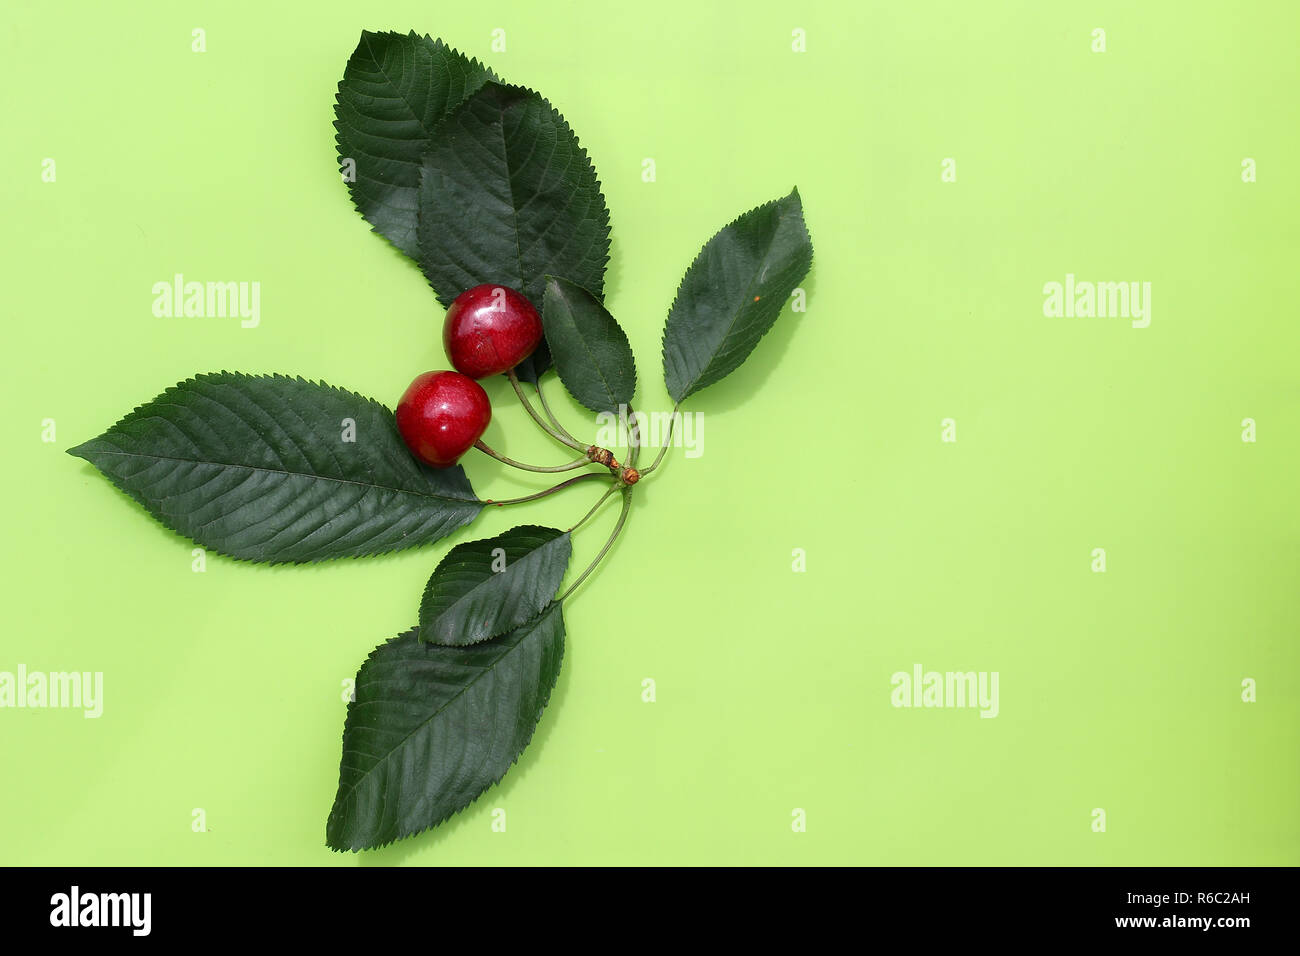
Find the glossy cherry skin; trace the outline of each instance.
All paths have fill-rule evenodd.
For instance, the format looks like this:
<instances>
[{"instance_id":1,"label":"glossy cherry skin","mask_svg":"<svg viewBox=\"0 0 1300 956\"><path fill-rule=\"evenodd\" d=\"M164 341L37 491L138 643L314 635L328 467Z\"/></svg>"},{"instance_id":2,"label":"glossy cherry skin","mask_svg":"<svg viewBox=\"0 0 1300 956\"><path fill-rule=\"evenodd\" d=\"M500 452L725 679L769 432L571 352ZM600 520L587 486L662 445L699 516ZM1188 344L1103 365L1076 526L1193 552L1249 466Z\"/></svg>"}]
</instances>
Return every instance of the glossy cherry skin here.
<instances>
[{"instance_id":1,"label":"glossy cherry skin","mask_svg":"<svg viewBox=\"0 0 1300 956\"><path fill-rule=\"evenodd\" d=\"M448 358L458 371L476 380L510 370L533 352L544 337L542 322L534 305L519 292L499 284L483 284L462 292L447 310L443 332L443 340Z\"/></svg>"},{"instance_id":2,"label":"glossy cherry skin","mask_svg":"<svg viewBox=\"0 0 1300 956\"><path fill-rule=\"evenodd\" d=\"M397 405L395 416L399 432L415 456L425 463L438 468L450 467L477 442L491 421L491 408L489 398L481 386L471 378L454 371L434 371L421 374L410 385Z\"/></svg>"}]
</instances>

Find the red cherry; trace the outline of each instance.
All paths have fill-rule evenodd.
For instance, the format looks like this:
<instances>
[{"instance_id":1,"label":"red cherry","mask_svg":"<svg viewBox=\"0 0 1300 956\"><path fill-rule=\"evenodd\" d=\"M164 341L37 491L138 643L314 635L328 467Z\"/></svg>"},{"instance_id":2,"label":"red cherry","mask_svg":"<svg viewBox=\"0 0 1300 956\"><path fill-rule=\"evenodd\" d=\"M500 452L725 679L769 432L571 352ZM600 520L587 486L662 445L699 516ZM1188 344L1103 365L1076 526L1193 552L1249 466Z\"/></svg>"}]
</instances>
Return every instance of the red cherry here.
<instances>
[{"instance_id":1,"label":"red cherry","mask_svg":"<svg viewBox=\"0 0 1300 956\"><path fill-rule=\"evenodd\" d=\"M479 440L491 421L491 408L489 398L481 386L471 378L454 371L435 371L421 374L410 385L398 403L395 414L397 427L405 442L417 458L434 467L443 468L451 466Z\"/></svg>"},{"instance_id":2,"label":"red cherry","mask_svg":"<svg viewBox=\"0 0 1300 956\"><path fill-rule=\"evenodd\" d=\"M443 333L444 344L449 360L458 371L476 380L510 370L533 352L543 338L543 327L537 311L528 299L513 289L495 284L483 284L462 292L447 310Z\"/></svg>"}]
</instances>

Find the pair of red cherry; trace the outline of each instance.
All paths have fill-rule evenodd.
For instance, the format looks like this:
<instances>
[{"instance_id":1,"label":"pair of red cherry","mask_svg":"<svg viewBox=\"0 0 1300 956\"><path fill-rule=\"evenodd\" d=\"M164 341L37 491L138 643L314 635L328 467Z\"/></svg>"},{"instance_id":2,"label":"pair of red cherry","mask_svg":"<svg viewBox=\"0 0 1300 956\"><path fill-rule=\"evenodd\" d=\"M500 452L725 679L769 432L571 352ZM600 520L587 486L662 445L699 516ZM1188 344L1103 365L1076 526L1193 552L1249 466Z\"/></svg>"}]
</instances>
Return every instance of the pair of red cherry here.
<instances>
[{"instance_id":1,"label":"pair of red cherry","mask_svg":"<svg viewBox=\"0 0 1300 956\"><path fill-rule=\"evenodd\" d=\"M396 423L402 437L417 458L434 467L450 467L479 440L491 421L491 407L487 394L475 380L506 372L531 354L543 339L543 327L537 311L530 301L514 289L486 283L463 291L447 310L443 333L445 352L456 371L433 371L420 374L407 389L396 407Z\"/></svg>"}]
</instances>

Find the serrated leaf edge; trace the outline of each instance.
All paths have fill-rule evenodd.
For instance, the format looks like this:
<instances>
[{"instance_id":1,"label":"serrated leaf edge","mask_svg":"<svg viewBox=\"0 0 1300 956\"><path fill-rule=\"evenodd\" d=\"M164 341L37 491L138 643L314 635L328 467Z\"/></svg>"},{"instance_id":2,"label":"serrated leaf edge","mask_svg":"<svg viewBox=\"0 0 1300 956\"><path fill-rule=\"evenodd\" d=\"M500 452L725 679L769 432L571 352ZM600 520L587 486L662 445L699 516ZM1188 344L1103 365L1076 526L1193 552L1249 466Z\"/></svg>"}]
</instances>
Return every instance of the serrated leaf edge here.
<instances>
[{"instance_id":1,"label":"serrated leaf edge","mask_svg":"<svg viewBox=\"0 0 1300 956\"><path fill-rule=\"evenodd\" d=\"M491 782L463 807L448 813L434 822L384 842L360 847L335 847L326 840L326 847L335 852L359 853L363 851L383 849L394 844L437 828L453 817L470 809L486 794L500 783L521 758L531 744L559 679L567 647L567 633L562 629L560 638L559 659L556 670L556 680L546 690L537 717L521 748L502 773ZM369 663L381 648L401 639L414 630L418 633L418 626L402 632L373 649L362 666ZM534 617L520 627L530 626L554 607L563 615L563 603L553 601ZM340 747L347 731L347 723L345 718L344 732L340 739Z\"/></svg>"},{"instance_id":2,"label":"serrated leaf edge","mask_svg":"<svg viewBox=\"0 0 1300 956\"><path fill-rule=\"evenodd\" d=\"M203 545L169 526L150 511L148 507L120 484L116 477L103 471L81 451L90 442L86 441L66 450L67 454L85 461L121 494L146 512L155 523L179 539L202 547L206 553L218 555L230 560L261 566L308 566L330 561L343 561L369 558L411 549L394 546L353 555L327 556L300 561L286 560L267 560L238 556L209 545ZM300 382L359 399L377 406L391 415L391 410L376 400L345 388L295 375L279 373L251 373L222 370L217 372L199 373L168 387L153 398L136 406L101 433L98 438L116 428L151 404L191 383L223 377L246 379L274 379ZM426 495L426 497L478 505L478 511L455 530L470 524L486 504L481 498L466 499L449 496ZM425 547L442 542L442 538L419 547ZM228 467L248 467L240 465L228 465Z\"/></svg>"},{"instance_id":3,"label":"serrated leaf edge","mask_svg":"<svg viewBox=\"0 0 1300 956\"><path fill-rule=\"evenodd\" d=\"M636 366L635 357L631 347L631 343L626 331L604 304L603 299L580 284L564 277L545 273L544 278L548 287L552 280L558 280L586 292L596 300L611 318L630 354L633 354L633 375L632 398L636 397L636 391L639 384L639 374ZM551 364L565 389L575 401L592 411L599 413L611 409L592 408L576 396L564 380L554 359L554 352L552 349ZM600 374L601 380L606 386L606 390L612 395L612 391L593 356L592 364ZM542 315L544 320L545 311L543 303ZM590 350L587 349L588 355L591 355ZM586 344L584 339L584 349Z\"/></svg>"},{"instance_id":4,"label":"serrated leaf edge","mask_svg":"<svg viewBox=\"0 0 1300 956\"><path fill-rule=\"evenodd\" d=\"M585 161L592 174L597 191L602 201L602 216L598 223L604 229L603 247L600 262L602 277L601 291L592 293L603 305L605 275L610 258L609 254L612 240L609 209L600 178L594 162L574 129L549 99L535 89L524 85L507 83L500 80L488 80L473 95L480 93L489 86L496 86L502 89L520 91L529 95L538 97L558 121L559 128L571 134L579 156ZM462 290L444 299L426 275L426 281L442 305L448 306ZM444 118L437 128L448 123L469 102L469 97ZM522 276L522 263L518 262L519 271ZM421 166L423 171L424 154L422 155ZM536 308L539 303L533 303Z\"/></svg>"},{"instance_id":5,"label":"serrated leaf edge","mask_svg":"<svg viewBox=\"0 0 1300 956\"><path fill-rule=\"evenodd\" d=\"M486 72L489 78L486 82L499 82L499 77L486 63L463 53L440 38L435 38L426 33L422 35L413 30L403 34L398 31L372 31L363 29L357 45L371 37L384 36L421 39L431 42L437 51L446 50L467 60L470 65ZM346 69L356 51L354 46L353 54L349 55L344 75L337 84L334 98L336 118L331 122L335 131L334 142L336 157L340 165L344 158L342 139L343 132L341 122L337 117L339 105L344 105L342 98ZM354 210L369 227L370 231L382 237L388 244L418 265L418 258L409 257L406 253L367 219L357 203L353 187L356 183L347 183L348 196ZM411 110L412 115L419 123L420 119Z\"/></svg>"},{"instance_id":6,"label":"serrated leaf edge","mask_svg":"<svg viewBox=\"0 0 1300 956\"><path fill-rule=\"evenodd\" d=\"M475 544L480 544L499 540L510 532L529 530L556 532L553 536L527 553L531 555L545 547L566 536L569 532L547 526L535 525L518 525L494 536L461 542L449 549L430 576L422 593L421 610L433 586L434 579L455 550ZM416 624L416 637L418 642L445 647L471 647L507 634L537 619L554 601L553 594L540 609L523 622L512 626L503 631L485 636L475 641L459 644L448 644L425 637L425 629L423 623ZM480 582L468 593L456 599L453 606L464 600L484 582ZM446 613L449 608L441 613Z\"/></svg>"},{"instance_id":7,"label":"serrated leaf edge","mask_svg":"<svg viewBox=\"0 0 1300 956\"><path fill-rule=\"evenodd\" d=\"M796 185L787 195L773 199L744 211L720 228L703 243L684 270L667 315L671 316L679 300L688 275L692 267L710 243L728 229L734 226L745 216L776 205L793 197L798 200L801 220L809 248L809 262L805 277L811 269L815 256L815 251L803 212L802 198ZM661 361L666 367L667 359L666 347L667 341L667 319L661 337ZM679 405L701 388L694 388L674 401ZM771 327L760 334L754 345L754 349L771 330Z\"/></svg>"}]
</instances>

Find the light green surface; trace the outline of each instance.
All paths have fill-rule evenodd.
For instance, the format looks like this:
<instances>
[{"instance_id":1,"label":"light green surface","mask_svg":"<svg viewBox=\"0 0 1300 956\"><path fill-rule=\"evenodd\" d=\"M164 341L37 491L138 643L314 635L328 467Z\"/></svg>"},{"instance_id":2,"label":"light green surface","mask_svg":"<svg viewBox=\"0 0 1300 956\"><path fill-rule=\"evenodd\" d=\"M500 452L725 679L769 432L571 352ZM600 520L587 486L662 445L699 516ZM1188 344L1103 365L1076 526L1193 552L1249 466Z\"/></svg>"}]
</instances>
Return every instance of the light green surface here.
<instances>
[{"instance_id":1,"label":"light green surface","mask_svg":"<svg viewBox=\"0 0 1300 956\"><path fill-rule=\"evenodd\" d=\"M213 9L17 1L0 13L3 107L5 511L0 669L103 671L105 713L0 709L0 861L49 864L474 863L1300 864L1300 720L1297 316L1300 188L1295 5L1049 4L555 3L222 4ZM639 355L640 408L665 409L658 336L679 277L701 243L733 215L799 185L816 251L805 314L786 313L741 371L686 403L704 416L703 456L674 455L642 489L625 538L571 604L565 669L531 748L505 782L444 828L358 858L323 848L344 716L341 687L373 646L414 623L423 582L447 546L522 523L572 524L597 495L591 488L484 518L439 546L386 558L270 570L215 557L196 575L188 543L157 525L88 465L62 453L173 383L199 370L292 371L394 402L415 373L443 365L434 300L417 269L370 232L350 205L333 159L332 94L361 28L427 31L549 97L576 129L601 175L615 229L607 299ZM151 286L179 272L198 280L260 281L262 323L153 317ZM923 668L1000 673L1000 714L892 708L890 674ZM1042 285L1065 278L1152 282L1153 321L1044 318ZM490 443L516 458L561 462L496 381ZM488 498L543 486L476 456L468 473ZM578 538L575 568L598 548L613 508ZM592 417L555 389L564 418L594 437ZM1258 161L1258 183L1241 182L1242 157ZM191 53L192 28L206 29L207 53ZM943 158L956 158L957 182L940 182ZM807 53L791 52L792 29L807 30ZM942 419L955 419L958 442L940 442ZM807 810L807 832L791 832L792 809ZM792 548L806 549L807 572L792 573ZM1107 53L1090 52L1095 27L1106 29ZM57 160L57 182L41 182L43 158ZM1241 702L1244 678L1257 680L1258 702ZM642 703L642 679L657 681L657 703ZM192 809L205 809L209 832L192 832ZM1241 441L1243 418L1257 421L1258 442ZM492 807L507 810L506 832L492 832ZM492 29L506 30L507 52L491 52ZM643 158L657 161L657 182L642 182Z\"/></svg>"}]
</instances>

